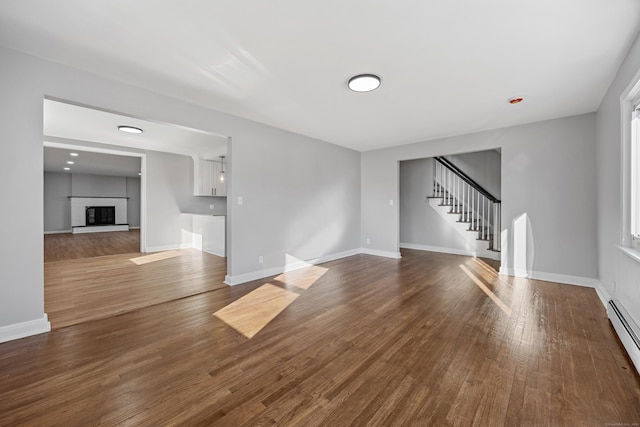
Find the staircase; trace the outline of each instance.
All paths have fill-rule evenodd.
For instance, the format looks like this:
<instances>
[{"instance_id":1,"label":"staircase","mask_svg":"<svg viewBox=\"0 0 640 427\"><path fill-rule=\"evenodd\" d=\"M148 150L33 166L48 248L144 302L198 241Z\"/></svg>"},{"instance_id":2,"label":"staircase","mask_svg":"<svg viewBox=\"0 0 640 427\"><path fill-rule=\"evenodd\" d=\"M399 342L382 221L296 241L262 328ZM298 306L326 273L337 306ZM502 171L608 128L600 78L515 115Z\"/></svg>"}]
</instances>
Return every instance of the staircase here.
<instances>
[{"instance_id":1,"label":"staircase","mask_svg":"<svg viewBox=\"0 0 640 427\"><path fill-rule=\"evenodd\" d=\"M501 201L493 196L453 164L443 157L434 157L433 195L428 197L430 205L467 240L474 249L476 256L500 260L501 240Z\"/></svg>"}]
</instances>

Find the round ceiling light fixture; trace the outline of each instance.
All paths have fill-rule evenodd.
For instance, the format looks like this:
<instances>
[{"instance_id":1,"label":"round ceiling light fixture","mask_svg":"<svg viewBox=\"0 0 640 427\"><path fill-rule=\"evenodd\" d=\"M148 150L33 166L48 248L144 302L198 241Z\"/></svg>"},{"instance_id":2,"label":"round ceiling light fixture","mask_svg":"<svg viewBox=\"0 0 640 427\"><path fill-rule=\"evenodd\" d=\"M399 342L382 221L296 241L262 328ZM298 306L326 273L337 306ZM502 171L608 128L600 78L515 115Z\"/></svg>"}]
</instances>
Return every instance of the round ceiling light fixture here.
<instances>
[{"instance_id":1,"label":"round ceiling light fixture","mask_svg":"<svg viewBox=\"0 0 640 427\"><path fill-rule=\"evenodd\" d=\"M117 127L121 131L134 134L139 134L143 133L143 130L139 128L131 126L123 125Z\"/></svg>"},{"instance_id":2,"label":"round ceiling light fixture","mask_svg":"<svg viewBox=\"0 0 640 427\"><path fill-rule=\"evenodd\" d=\"M381 84L381 80L379 76L372 74L361 74L353 77L349 79L348 83L348 87L353 91L358 92L367 92L372 91L378 88Z\"/></svg>"},{"instance_id":3,"label":"round ceiling light fixture","mask_svg":"<svg viewBox=\"0 0 640 427\"><path fill-rule=\"evenodd\" d=\"M521 103L524 99L521 97L512 97L514 98L510 98L508 101L509 104L513 105Z\"/></svg>"}]
</instances>

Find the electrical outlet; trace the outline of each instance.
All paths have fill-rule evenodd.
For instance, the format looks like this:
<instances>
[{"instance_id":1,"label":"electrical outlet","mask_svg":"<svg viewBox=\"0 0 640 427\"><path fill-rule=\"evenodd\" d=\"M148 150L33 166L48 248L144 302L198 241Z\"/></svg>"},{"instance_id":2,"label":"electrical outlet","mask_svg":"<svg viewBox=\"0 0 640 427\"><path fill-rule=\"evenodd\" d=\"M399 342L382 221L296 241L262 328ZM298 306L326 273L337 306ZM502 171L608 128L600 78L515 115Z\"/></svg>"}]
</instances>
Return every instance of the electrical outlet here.
<instances>
[{"instance_id":1,"label":"electrical outlet","mask_svg":"<svg viewBox=\"0 0 640 427\"><path fill-rule=\"evenodd\" d=\"M371 239L370 238L366 238L366 243L368 246L371 242Z\"/></svg>"},{"instance_id":2,"label":"electrical outlet","mask_svg":"<svg viewBox=\"0 0 640 427\"><path fill-rule=\"evenodd\" d=\"M394 204L394 200L390 199L392 200L389 200L390 207L391 206L395 205Z\"/></svg>"},{"instance_id":3,"label":"electrical outlet","mask_svg":"<svg viewBox=\"0 0 640 427\"><path fill-rule=\"evenodd\" d=\"M238 205L242 205L243 203L243 198L242 196L238 196L237 201Z\"/></svg>"},{"instance_id":4,"label":"electrical outlet","mask_svg":"<svg viewBox=\"0 0 640 427\"><path fill-rule=\"evenodd\" d=\"M210 210L214 210L214 204L210 204L209 207Z\"/></svg>"},{"instance_id":5,"label":"electrical outlet","mask_svg":"<svg viewBox=\"0 0 640 427\"><path fill-rule=\"evenodd\" d=\"M258 259L258 262L261 264L263 264L263 257L261 254Z\"/></svg>"}]
</instances>

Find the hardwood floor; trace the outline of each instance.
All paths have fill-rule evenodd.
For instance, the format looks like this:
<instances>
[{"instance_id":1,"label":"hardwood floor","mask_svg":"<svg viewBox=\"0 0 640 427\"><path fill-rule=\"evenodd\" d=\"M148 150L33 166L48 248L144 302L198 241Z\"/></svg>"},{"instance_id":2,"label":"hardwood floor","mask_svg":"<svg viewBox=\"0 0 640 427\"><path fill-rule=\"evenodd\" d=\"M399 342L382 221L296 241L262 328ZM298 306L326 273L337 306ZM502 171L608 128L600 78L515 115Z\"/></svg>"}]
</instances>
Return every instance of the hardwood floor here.
<instances>
[{"instance_id":1,"label":"hardwood floor","mask_svg":"<svg viewBox=\"0 0 640 427\"><path fill-rule=\"evenodd\" d=\"M126 231L77 234L66 233L58 234L44 234L44 258L45 262L49 262L92 257L140 252L140 230L135 229Z\"/></svg>"},{"instance_id":2,"label":"hardwood floor","mask_svg":"<svg viewBox=\"0 0 640 427\"><path fill-rule=\"evenodd\" d=\"M193 249L186 249L147 254L133 253L44 263L45 301L45 311L48 315L53 329L93 320L117 315L153 305L225 287L226 259Z\"/></svg>"},{"instance_id":3,"label":"hardwood floor","mask_svg":"<svg viewBox=\"0 0 640 427\"><path fill-rule=\"evenodd\" d=\"M0 425L149 425L263 425L320 426L374 425L583 426L628 425L640 422L640 381L616 338L594 289L500 276L480 260L462 256L403 250L401 260L359 255L235 287L226 287L116 316L59 329L46 334L0 344Z\"/></svg>"},{"instance_id":4,"label":"hardwood floor","mask_svg":"<svg viewBox=\"0 0 640 427\"><path fill-rule=\"evenodd\" d=\"M168 251L148 254L140 253L140 230L79 234L59 234L45 235L45 259L44 272L45 294L45 309L53 329L118 315L153 305L225 287L226 259L195 250Z\"/></svg>"}]
</instances>

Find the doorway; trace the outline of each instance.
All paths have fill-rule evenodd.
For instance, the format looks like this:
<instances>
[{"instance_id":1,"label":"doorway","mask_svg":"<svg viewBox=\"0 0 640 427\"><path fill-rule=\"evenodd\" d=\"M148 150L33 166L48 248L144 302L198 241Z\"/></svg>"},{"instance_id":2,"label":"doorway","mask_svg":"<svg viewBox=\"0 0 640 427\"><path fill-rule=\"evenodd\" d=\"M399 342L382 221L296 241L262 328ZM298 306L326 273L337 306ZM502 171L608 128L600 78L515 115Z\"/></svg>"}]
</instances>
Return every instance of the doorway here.
<instances>
[{"instance_id":1,"label":"doorway","mask_svg":"<svg viewBox=\"0 0 640 427\"><path fill-rule=\"evenodd\" d=\"M54 329L95 319L108 317L223 287L227 263L226 253L215 255L194 248L196 241L202 241L202 236L195 233L194 222L201 216L226 217L226 197L209 198L194 195L194 159L227 155L229 138L163 123L153 122L58 100L44 99L44 150L66 150L65 155L76 154L68 170L60 169L71 176L75 175L65 199L72 232L46 235L53 243L55 257L45 255L45 308ZM109 170L132 159L138 164L118 178ZM145 138L122 134L118 127L124 124L132 126L146 133ZM97 172L81 168L88 166L87 158L103 156L97 162ZM138 224L123 230L101 228L125 226L139 217ZM80 213L72 213L74 198L79 198ZM107 224L96 224L97 213L104 214ZM127 212L126 220L118 219L118 212ZM50 217L45 213L45 232ZM137 181L138 196L132 193ZM74 223L79 216L83 217L81 224ZM75 256L66 256L64 248ZM45 185L45 200L49 196Z\"/></svg>"}]
</instances>

